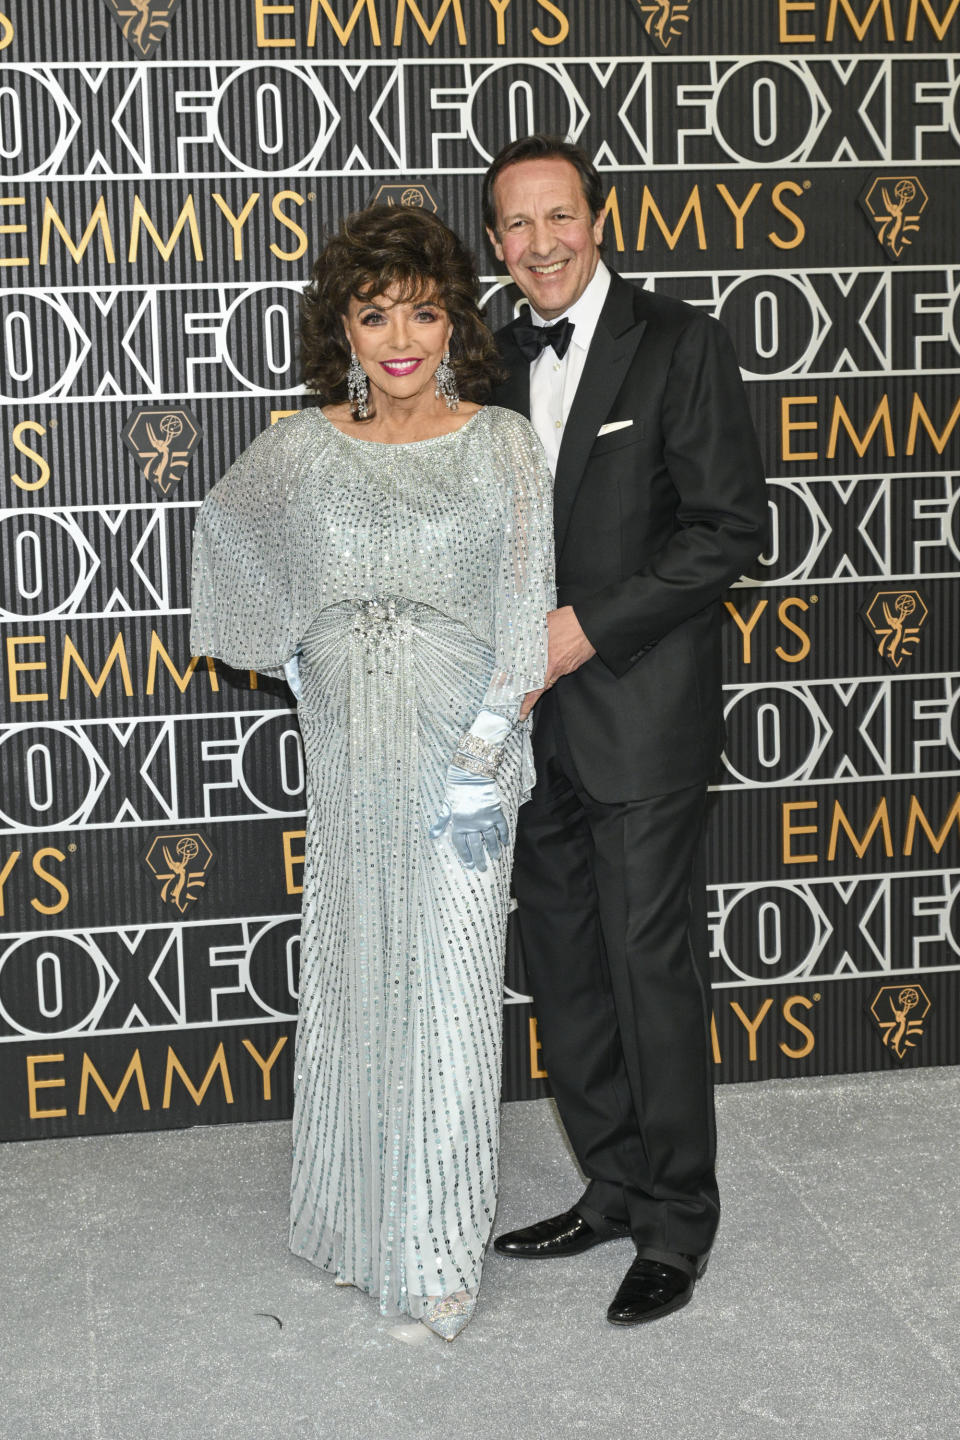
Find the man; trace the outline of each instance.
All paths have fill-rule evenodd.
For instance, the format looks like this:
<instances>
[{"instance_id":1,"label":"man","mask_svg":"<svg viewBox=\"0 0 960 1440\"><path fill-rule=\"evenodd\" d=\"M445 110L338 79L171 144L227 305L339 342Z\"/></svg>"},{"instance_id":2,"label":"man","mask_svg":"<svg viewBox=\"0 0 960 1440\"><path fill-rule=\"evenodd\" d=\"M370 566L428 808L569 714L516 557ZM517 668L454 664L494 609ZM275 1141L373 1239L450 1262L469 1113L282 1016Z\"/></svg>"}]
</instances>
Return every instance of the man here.
<instances>
[{"instance_id":1,"label":"man","mask_svg":"<svg viewBox=\"0 0 960 1440\"><path fill-rule=\"evenodd\" d=\"M494 399L531 417L554 471L558 609L550 614L547 688L535 711L536 788L518 823L514 877L523 947L553 1093L588 1186L571 1210L495 1239L496 1250L520 1258L562 1257L629 1234L638 1253L606 1314L612 1323L635 1325L685 1305L706 1265L719 1218L708 1009L705 888L700 856L706 791L721 748L720 597L763 548L767 510L761 461L735 356L723 327L703 312L629 284L607 269L600 258L604 200L600 179L584 153L561 141L535 135L512 143L498 154L484 180L485 223L495 252L530 303L530 312L497 335L509 376Z\"/></svg>"}]
</instances>

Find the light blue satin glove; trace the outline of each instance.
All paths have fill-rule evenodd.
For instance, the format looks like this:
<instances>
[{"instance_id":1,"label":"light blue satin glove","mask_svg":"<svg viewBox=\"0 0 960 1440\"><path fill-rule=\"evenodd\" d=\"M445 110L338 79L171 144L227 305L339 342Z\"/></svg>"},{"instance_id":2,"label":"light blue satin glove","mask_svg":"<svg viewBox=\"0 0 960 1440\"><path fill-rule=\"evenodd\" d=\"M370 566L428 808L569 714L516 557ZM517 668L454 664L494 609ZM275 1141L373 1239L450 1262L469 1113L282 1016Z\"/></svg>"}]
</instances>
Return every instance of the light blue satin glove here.
<instances>
[{"instance_id":1,"label":"light blue satin glove","mask_svg":"<svg viewBox=\"0 0 960 1440\"><path fill-rule=\"evenodd\" d=\"M428 830L432 839L439 839L450 826L450 840L465 869L487 870L487 855L496 860L500 852L501 842L505 847L509 838L509 831L495 782L487 777L473 774L457 765L450 765L446 773L444 800L441 804L438 817Z\"/></svg>"},{"instance_id":2,"label":"light blue satin glove","mask_svg":"<svg viewBox=\"0 0 960 1440\"><path fill-rule=\"evenodd\" d=\"M299 657L302 651L298 650L283 666L287 683L297 702L302 700L302 683L300 678Z\"/></svg>"}]
</instances>

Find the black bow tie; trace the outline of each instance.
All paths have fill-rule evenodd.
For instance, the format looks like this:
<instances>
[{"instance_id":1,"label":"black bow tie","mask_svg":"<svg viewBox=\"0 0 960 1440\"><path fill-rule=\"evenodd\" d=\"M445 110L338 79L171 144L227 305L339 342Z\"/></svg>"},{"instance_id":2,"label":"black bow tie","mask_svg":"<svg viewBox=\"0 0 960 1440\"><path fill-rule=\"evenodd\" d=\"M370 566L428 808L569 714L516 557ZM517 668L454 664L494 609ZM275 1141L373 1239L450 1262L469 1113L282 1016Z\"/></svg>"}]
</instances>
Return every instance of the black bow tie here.
<instances>
[{"instance_id":1,"label":"black bow tie","mask_svg":"<svg viewBox=\"0 0 960 1440\"><path fill-rule=\"evenodd\" d=\"M516 344L524 358L531 362L535 360L548 345L552 345L558 357L562 359L570 345L575 325L568 319L563 319L550 326L536 326L529 322L523 322L517 325L513 332Z\"/></svg>"}]
</instances>

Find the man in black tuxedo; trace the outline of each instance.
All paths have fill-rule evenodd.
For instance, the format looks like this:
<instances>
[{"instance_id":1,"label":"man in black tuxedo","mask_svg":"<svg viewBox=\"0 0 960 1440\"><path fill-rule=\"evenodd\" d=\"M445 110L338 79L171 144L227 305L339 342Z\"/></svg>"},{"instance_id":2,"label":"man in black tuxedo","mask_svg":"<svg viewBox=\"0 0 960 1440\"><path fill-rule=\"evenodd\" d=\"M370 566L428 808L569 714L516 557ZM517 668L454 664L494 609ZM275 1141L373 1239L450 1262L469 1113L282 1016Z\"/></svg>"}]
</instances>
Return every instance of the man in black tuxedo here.
<instances>
[{"instance_id":1,"label":"man in black tuxedo","mask_svg":"<svg viewBox=\"0 0 960 1440\"><path fill-rule=\"evenodd\" d=\"M633 1236L638 1253L606 1314L613 1323L634 1325L685 1305L707 1261L718 1222L704 878L700 858L706 791L721 749L720 600L727 587L756 559L765 539L767 506L761 461L736 358L724 328L701 310L626 283L600 259L604 200L600 179L584 153L561 141L535 135L510 144L496 157L484 181L485 222L492 245L532 308L497 334L508 377L493 398L531 418L554 469L558 607L549 617L549 669L533 725L538 783L518 822L514 877L523 948L552 1089L575 1153L590 1183L571 1210L495 1239L496 1250L522 1259L570 1255L611 1239Z\"/></svg>"}]
</instances>

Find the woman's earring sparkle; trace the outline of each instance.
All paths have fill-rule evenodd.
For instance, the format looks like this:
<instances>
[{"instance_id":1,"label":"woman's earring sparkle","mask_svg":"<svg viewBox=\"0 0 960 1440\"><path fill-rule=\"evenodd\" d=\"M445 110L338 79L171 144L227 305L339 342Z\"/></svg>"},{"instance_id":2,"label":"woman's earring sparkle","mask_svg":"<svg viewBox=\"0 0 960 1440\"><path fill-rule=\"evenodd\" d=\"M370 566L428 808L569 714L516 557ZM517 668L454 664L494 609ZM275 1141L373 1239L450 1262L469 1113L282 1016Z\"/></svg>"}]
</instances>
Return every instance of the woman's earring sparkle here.
<instances>
[{"instance_id":1,"label":"woman's earring sparkle","mask_svg":"<svg viewBox=\"0 0 960 1440\"><path fill-rule=\"evenodd\" d=\"M450 352L446 349L435 373L436 388L435 393L437 398L443 398L448 408L454 410L458 410L459 396L455 373L450 363Z\"/></svg>"},{"instance_id":2,"label":"woman's earring sparkle","mask_svg":"<svg viewBox=\"0 0 960 1440\"><path fill-rule=\"evenodd\" d=\"M351 359L347 374L347 380L348 398L357 418L365 420L368 416L369 386L368 378L355 352L351 351Z\"/></svg>"}]
</instances>

